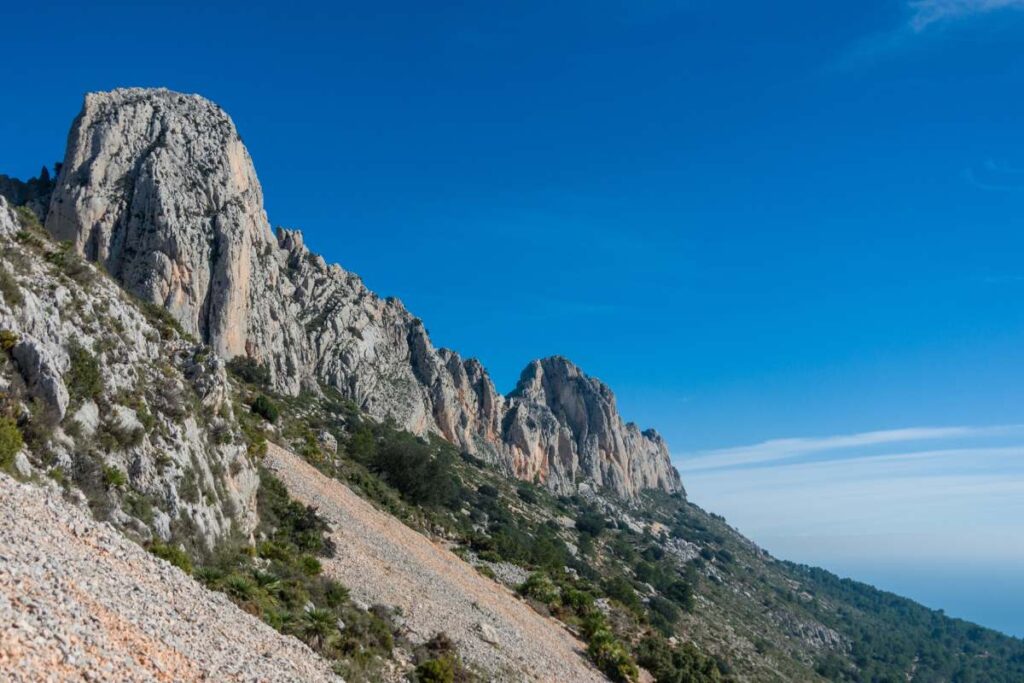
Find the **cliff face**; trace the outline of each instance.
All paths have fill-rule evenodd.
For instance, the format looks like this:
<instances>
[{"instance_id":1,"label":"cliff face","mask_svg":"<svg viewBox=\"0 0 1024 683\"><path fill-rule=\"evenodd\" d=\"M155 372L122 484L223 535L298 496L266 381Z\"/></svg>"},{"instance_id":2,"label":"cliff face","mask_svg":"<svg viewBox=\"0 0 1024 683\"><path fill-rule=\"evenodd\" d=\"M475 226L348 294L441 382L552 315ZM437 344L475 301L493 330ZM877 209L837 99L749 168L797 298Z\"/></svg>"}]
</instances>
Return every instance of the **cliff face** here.
<instances>
[{"instance_id":1,"label":"cliff face","mask_svg":"<svg viewBox=\"0 0 1024 683\"><path fill-rule=\"evenodd\" d=\"M99 516L145 540L186 536L209 548L232 534L249 535L255 527L258 474L233 415L224 361L140 308L120 287L43 235L37 228L23 222L0 196L0 338L0 405L26 436L16 464L23 475L45 470L59 473L58 479L78 486Z\"/></svg>"},{"instance_id":2,"label":"cliff face","mask_svg":"<svg viewBox=\"0 0 1024 683\"><path fill-rule=\"evenodd\" d=\"M682 488L663 441L652 431L643 432L620 419L611 390L561 357L531 362L513 394L498 394L485 369L476 361L433 346L423 326L398 300L378 298L354 275L308 251L298 232L281 230L272 236L252 162L227 114L203 98L159 90L128 89L88 95L69 136L67 152L45 225L57 239L70 240L81 255L99 262L131 293L166 307L186 330L208 343L223 358L244 354L268 365L277 389L289 393L331 385L375 418L390 418L416 434L436 433L464 449L492 461L516 477L545 481L553 490L568 494L584 482L629 498L645 487L676 491Z\"/></svg>"}]
</instances>

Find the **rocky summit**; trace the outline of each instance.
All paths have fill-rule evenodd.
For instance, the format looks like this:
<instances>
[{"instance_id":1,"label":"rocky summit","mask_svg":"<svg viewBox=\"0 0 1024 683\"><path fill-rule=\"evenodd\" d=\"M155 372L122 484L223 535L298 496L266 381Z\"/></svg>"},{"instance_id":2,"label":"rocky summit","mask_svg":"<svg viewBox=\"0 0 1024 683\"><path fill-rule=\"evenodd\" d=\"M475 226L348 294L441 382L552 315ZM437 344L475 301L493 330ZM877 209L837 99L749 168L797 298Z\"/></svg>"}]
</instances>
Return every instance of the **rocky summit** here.
<instances>
[{"instance_id":1,"label":"rocky summit","mask_svg":"<svg viewBox=\"0 0 1024 683\"><path fill-rule=\"evenodd\" d=\"M159 89L123 89L89 94L71 130L66 155L46 216L46 229L58 239L70 241L79 254L102 265L129 293L166 308L185 330L209 345L223 359L245 356L267 366L275 389L290 395L333 387L371 417L390 420L419 435L434 433L521 479L544 482L553 492L572 493L584 485L630 499L643 489L683 490L664 442L656 432L623 422L610 389L562 357L531 361L513 393L501 395L479 362L433 346L424 325L396 299L378 297L355 275L309 251L297 231L271 231L254 165L228 114L205 98Z\"/></svg>"}]
</instances>

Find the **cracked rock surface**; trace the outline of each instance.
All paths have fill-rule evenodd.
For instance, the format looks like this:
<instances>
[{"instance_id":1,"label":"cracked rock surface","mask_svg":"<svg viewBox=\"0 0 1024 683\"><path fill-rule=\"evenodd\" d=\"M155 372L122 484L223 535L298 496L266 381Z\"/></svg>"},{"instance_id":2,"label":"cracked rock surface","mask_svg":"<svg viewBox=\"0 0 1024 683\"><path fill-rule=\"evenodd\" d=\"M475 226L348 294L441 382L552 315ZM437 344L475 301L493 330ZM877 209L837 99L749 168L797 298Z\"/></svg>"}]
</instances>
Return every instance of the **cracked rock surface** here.
<instances>
[{"instance_id":1,"label":"cracked rock surface","mask_svg":"<svg viewBox=\"0 0 1024 683\"><path fill-rule=\"evenodd\" d=\"M71 241L79 253L101 264L131 293L166 308L187 331L209 344L225 360L243 354L269 366L275 388L292 395L330 385L375 419L389 419L417 434L435 433L522 479L542 481L559 493L572 494L582 483L628 499L649 488L683 490L661 436L622 421L611 389L560 356L529 363L516 390L507 396L498 393L484 366L451 350L434 347L424 325L396 299L376 296L358 277L308 250L297 230L271 232L254 166L229 116L216 105L200 97L163 90L135 88L88 94L69 136L69 144L47 215L46 228L58 239Z\"/></svg>"}]
</instances>

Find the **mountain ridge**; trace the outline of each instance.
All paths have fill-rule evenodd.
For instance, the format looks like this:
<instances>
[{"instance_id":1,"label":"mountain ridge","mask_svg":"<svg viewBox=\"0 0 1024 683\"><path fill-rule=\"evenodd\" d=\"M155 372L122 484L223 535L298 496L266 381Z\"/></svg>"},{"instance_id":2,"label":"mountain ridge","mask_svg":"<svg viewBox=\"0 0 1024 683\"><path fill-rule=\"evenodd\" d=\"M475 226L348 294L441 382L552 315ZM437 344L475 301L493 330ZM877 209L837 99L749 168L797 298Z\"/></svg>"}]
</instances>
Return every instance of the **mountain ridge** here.
<instances>
[{"instance_id":1,"label":"mountain ridge","mask_svg":"<svg viewBox=\"0 0 1024 683\"><path fill-rule=\"evenodd\" d=\"M661 436L622 421L611 389L560 356L532 361L523 373L543 369L546 390L500 395L480 362L433 345L421 320L411 315L398 299L377 297L354 275L309 250L298 231L278 229L273 236L263 205L262 191L251 159L228 114L203 97L158 89L135 88L88 94L68 136L68 147L46 218L46 229L57 239L71 241L77 253L100 264L131 293L166 308L182 326L227 360L241 355L267 365L274 388L292 395L332 386L377 419L389 419L417 434L436 433L465 450L496 464L517 478L543 481L553 490L571 494L584 484L630 499L648 487L681 492L683 487Z\"/></svg>"}]
</instances>

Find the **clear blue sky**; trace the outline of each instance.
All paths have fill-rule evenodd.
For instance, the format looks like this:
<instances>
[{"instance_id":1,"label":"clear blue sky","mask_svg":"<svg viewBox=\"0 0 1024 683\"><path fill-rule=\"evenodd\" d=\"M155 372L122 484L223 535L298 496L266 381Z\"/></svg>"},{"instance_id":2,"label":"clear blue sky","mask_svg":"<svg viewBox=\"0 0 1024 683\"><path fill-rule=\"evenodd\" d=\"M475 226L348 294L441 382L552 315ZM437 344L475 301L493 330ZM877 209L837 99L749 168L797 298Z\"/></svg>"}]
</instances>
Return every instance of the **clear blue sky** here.
<instances>
[{"instance_id":1,"label":"clear blue sky","mask_svg":"<svg viewBox=\"0 0 1024 683\"><path fill-rule=\"evenodd\" d=\"M237 3L16 3L5 10L6 79L0 94L0 171L27 177L62 155L65 134L85 91L128 85L159 85L208 96L232 114L254 158L272 223L302 228L311 246L360 275L381 294L400 296L440 343L481 359L506 391L529 358L564 353L615 388L626 417L663 431L681 462L733 454L734 447L784 438L816 439L886 430L959 426L957 468L976 461L964 444L990 452L986 427L1024 423L1024 13L1021 0L733 2L597 1L582 3ZM790 471L763 457L756 466L685 473L693 498L753 531L774 503L742 504L733 489ZM780 514L774 544L790 556L853 571L855 566L800 543L800 513ZM1000 438L1001 478L1020 483L1020 448L1012 433ZM828 491L829 475L821 471L802 491ZM994 504L990 495L975 492L963 509ZM1020 524L998 542L1024 545ZM897 438L892 447L940 447ZM936 474L918 471L908 489Z\"/></svg>"}]
</instances>

